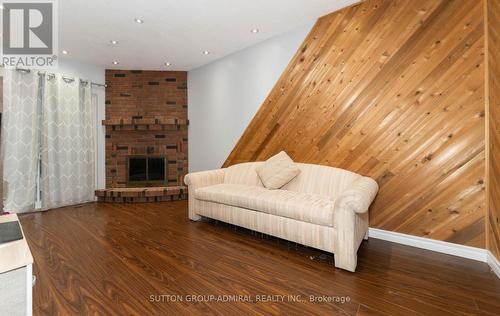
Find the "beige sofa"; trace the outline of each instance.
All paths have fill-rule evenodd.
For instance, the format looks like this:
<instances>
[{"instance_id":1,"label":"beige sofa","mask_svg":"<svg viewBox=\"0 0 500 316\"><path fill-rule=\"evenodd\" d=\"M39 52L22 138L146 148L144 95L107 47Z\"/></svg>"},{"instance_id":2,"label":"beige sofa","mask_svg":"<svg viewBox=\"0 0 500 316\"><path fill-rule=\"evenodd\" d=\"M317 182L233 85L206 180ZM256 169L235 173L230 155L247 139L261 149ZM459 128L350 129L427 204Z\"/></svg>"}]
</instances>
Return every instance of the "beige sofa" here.
<instances>
[{"instance_id":1,"label":"beige sofa","mask_svg":"<svg viewBox=\"0 0 500 316\"><path fill-rule=\"evenodd\" d=\"M234 165L228 168L192 173L185 176L185 182L189 188L189 219L197 221L202 216L222 221L326 251L334 253L336 267L355 272L357 262L357 250L363 238L367 237L368 225L368 209L378 190L378 184L372 179L341 169L318 165L296 163L302 172L279 190L270 190L265 188L255 170L263 162L252 162Z\"/></svg>"}]
</instances>

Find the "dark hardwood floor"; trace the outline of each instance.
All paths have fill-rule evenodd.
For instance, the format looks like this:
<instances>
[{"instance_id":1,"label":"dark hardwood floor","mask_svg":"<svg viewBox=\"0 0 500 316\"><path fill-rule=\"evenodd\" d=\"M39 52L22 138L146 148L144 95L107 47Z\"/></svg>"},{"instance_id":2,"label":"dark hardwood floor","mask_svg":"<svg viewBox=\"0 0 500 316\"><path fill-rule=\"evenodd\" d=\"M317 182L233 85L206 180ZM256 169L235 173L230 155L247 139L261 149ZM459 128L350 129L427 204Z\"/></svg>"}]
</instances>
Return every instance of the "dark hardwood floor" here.
<instances>
[{"instance_id":1,"label":"dark hardwood floor","mask_svg":"<svg viewBox=\"0 0 500 316\"><path fill-rule=\"evenodd\" d=\"M203 314L226 315L259 314L318 315L322 314L345 315L500 315L500 281L490 271L486 264L373 239L363 243L359 251L358 271L353 273L335 269L332 255L224 224L213 222L190 222L187 217L187 201L151 204L89 204L20 216L21 221L35 260L34 271L37 277L33 295L34 315L80 315L84 314L109 315L164 315ZM250 301L234 302L236 295L242 295L241 299ZM323 301L310 302L310 296Z\"/></svg>"}]
</instances>

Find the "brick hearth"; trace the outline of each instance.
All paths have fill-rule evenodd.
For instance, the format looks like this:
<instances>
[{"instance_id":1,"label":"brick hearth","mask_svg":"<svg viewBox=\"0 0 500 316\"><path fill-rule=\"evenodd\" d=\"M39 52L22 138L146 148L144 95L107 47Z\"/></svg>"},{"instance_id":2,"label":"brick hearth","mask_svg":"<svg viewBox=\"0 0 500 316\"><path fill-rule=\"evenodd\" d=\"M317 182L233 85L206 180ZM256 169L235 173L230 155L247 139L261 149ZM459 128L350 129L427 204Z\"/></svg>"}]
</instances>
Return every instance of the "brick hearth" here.
<instances>
[{"instance_id":1,"label":"brick hearth","mask_svg":"<svg viewBox=\"0 0 500 316\"><path fill-rule=\"evenodd\" d=\"M130 203L155 202L169 201L183 199L187 199L187 188L184 186L177 186L175 187L159 187L137 188L129 188L107 189L96 190L95 194L100 202Z\"/></svg>"}]
</instances>

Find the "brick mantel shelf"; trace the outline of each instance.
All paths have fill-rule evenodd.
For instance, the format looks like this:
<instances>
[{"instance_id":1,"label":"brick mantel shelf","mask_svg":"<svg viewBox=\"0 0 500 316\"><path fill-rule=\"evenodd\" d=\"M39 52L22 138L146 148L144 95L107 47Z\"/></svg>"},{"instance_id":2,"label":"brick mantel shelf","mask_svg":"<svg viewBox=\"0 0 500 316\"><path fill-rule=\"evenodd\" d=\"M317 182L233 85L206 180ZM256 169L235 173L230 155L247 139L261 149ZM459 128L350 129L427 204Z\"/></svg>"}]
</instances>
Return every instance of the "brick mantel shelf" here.
<instances>
[{"instance_id":1,"label":"brick mantel shelf","mask_svg":"<svg viewBox=\"0 0 500 316\"><path fill-rule=\"evenodd\" d=\"M150 118L121 118L105 120L102 121L102 125L107 126L139 126L162 125L166 125L181 126L189 124L188 120L184 119L172 118L162 118L152 117Z\"/></svg>"}]
</instances>

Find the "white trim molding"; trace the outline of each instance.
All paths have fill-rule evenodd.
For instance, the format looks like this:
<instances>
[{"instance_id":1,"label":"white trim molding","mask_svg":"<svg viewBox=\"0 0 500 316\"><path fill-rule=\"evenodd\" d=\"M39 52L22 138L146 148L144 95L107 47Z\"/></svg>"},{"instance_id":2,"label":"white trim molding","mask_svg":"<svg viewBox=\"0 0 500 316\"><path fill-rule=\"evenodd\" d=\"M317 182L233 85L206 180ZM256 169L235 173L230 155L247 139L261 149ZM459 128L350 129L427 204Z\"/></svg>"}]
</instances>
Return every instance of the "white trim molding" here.
<instances>
[{"instance_id":1,"label":"white trim molding","mask_svg":"<svg viewBox=\"0 0 500 316\"><path fill-rule=\"evenodd\" d=\"M490 267L490 268L497 277L500 278L500 261L489 251L485 249L461 245L443 241L436 240L415 236L389 231L373 228L369 228L369 237L414 247L433 251L465 258L487 263Z\"/></svg>"},{"instance_id":2,"label":"white trim molding","mask_svg":"<svg viewBox=\"0 0 500 316\"><path fill-rule=\"evenodd\" d=\"M489 250L488 252L488 256L487 261L492 271L496 274L499 279L500 277L500 262Z\"/></svg>"},{"instance_id":3,"label":"white trim molding","mask_svg":"<svg viewBox=\"0 0 500 316\"><path fill-rule=\"evenodd\" d=\"M420 237L373 228L369 228L369 237L388 241L400 244L447 254L470 259L482 262L486 262L489 263L488 256L488 251L484 249L456 244L448 242L436 240Z\"/></svg>"}]
</instances>

